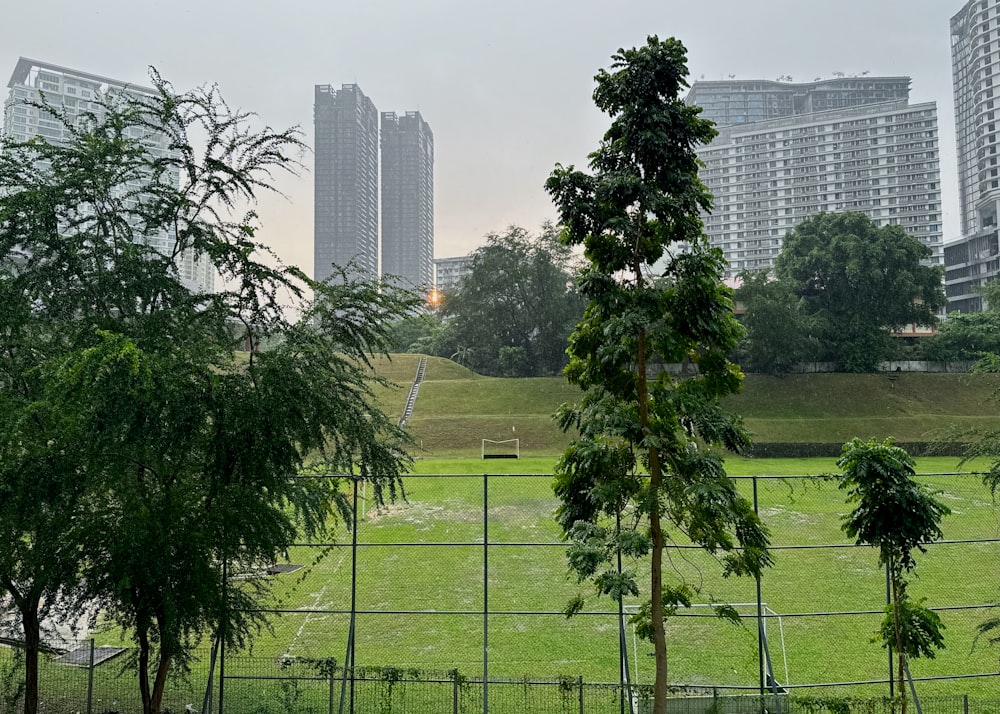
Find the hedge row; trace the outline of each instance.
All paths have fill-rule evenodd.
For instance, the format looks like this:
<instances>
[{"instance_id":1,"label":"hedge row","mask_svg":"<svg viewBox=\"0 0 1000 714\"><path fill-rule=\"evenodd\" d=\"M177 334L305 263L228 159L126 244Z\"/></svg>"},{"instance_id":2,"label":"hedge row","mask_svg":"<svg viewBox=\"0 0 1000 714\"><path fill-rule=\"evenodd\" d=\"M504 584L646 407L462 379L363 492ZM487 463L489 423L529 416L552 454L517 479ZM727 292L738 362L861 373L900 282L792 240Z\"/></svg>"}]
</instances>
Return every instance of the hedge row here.
<instances>
[{"instance_id":1,"label":"hedge row","mask_svg":"<svg viewBox=\"0 0 1000 714\"><path fill-rule=\"evenodd\" d=\"M844 443L824 442L768 442L754 444L748 455L757 458L800 458L823 457L840 457ZM968 445L961 442L896 442L896 445L904 449L912 456L949 456L960 457L965 455Z\"/></svg>"}]
</instances>

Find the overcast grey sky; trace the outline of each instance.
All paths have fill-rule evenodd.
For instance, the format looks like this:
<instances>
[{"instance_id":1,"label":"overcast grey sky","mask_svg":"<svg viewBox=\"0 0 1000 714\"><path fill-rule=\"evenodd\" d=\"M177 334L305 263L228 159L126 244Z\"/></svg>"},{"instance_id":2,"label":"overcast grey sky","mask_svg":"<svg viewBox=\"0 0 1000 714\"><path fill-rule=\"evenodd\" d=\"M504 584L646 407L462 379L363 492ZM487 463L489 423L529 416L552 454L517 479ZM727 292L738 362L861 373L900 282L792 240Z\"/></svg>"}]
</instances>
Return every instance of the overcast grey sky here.
<instances>
[{"instance_id":1,"label":"overcast grey sky","mask_svg":"<svg viewBox=\"0 0 1000 714\"><path fill-rule=\"evenodd\" d=\"M963 0L514 0L487 3L476 0L199 0L88 0L25 0L4 6L0 69L8 79L19 55L146 85L148 65L153 65L181 91L206 82L218 83L229 103L258 113L271 126L300 125L311 144L313 85L357 83L381 111L420 110L435 135L436 257L465 254L481 244L483 235L514 223L531 228L556 215L541 186L555 162L583 164L608 124L592 105L593 76L618 48L643 44L647 35L676 36L688 46L691 79L794 77L795 82L831 77L834 72L912 76L911 100L938 102L946 242L959 236L948 19L963 6ZM312 177L308 172L280 183L291 200L267 199L259 206L265 229L261 235L285 261L312 270Z\"/></svg>"}]
</instances>

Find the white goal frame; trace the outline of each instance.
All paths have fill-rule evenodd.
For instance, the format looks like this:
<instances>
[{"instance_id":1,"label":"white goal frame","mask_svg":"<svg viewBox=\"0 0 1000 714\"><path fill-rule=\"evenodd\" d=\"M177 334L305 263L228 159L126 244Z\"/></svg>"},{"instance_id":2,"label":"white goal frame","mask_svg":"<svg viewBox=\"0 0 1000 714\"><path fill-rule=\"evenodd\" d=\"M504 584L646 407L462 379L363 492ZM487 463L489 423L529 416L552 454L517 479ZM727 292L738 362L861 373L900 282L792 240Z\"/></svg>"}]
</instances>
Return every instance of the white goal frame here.
<instances>
[{"instance_id":1,"label":"white goal frame","mask_svg":"<svg viewBox=\"0 0 1000 714\"><path fill-rule=\"evenodd\" d=\"M770 643L767 637L767 624L769 619L776 619L778 624L781 650L781 656L785 678L781 685L789 685L789 677L788 660L782 618L781 614L770 608L766 602L761 602L762 623L764 638L770 652ZM638 639L634 624L632 628L632 641L633 673L636 682L639 681L639 674ZM756 608L757 602L748 603L728 603L728 605L738 610ZM638 612L640 606L626 605L623 609L623 614L625 618ZM723 603L693 603L690 608L715 608ZM748 620L757 620L756 612L744 614L741 611L741 619ZM624 668L624 661L620 664Z\"/></svg>"},{"instance_id":2,"label":"white goal frame","mask_svg":"<svg viewBox=\"0 0 1000 714\"><path fill-rule=\"evenodd\" d=\"M481 459L498 458L508 458L519 459L519 438L501 440L482 439L481 454ZM486 454L486 448L487 444L497 445L514 444L514 450L513 454Z\"/></svg>"}]
</instances>

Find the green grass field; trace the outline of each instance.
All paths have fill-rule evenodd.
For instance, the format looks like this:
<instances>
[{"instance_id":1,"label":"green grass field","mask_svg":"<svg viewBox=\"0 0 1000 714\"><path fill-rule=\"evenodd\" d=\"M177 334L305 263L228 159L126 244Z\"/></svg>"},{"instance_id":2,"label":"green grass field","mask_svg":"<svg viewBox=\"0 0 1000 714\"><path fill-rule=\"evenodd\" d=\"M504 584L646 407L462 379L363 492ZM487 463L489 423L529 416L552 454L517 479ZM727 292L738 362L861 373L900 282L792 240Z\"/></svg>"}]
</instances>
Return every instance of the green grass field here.
<instances>
[{"instance_id":1,"label":"green grass field","mask_svg":"<svg viewBox=\"0 0 1000 714\"><path fill-rule=\"evenodd\" d=\"M488 600L490 676L516 680L582 676L589 682L618 680L618 621L612 602L590 597L586 613L569 620L559 614L572 595L591 591L569 577L556 523L550 473L567 440L550 418L557 405L580 395L561 379L506 380L481 377L447 360L431 358L409 428L416 444L414 473L406 478L407 499L377 510L364 498L358 531L356 664L437 672L455 668L471 678L482 674L484 637L482 610ZM848 545L839 529L844 496L831 481L771 477L759 482L760 512L772 531L775 564L762 581L762 600L780 617L767 620L773 665L779 681L794 685L884 678L887 672L886 653L870 639L882 615L813 616L807 613L881 610L886 586L871 549L844 547L805 549L802 545ZM781 379L750 375L743 393L731 401L761 441L843 442L854 436L923 440L956 424L996 424L996 405L988 401L997 381L980 375L906 375L891 382L883 376L816 375ZM344 661L350 622L352 561L349 535L341 529L334 545L292 548L288 559L304 569L275 578L275 609L286 610L249 650L226 657L229 712L326 711L329 683L320 677L289 684L288 674L316 675L314 669L289 670L285 657ZM670 681L707 686L755 686L757 681L757 630L753 618L739 626L702 616L703 607L669 620ZM921 559L912 594L936 608L996 603L1000 576L1000 543L935 544ZM910 663L914 677L997 671L998 651L975 641L975 629L994 609L943 610L947 649L934 660ZM1000 539L1000 520L992 497L976 476L924 478L954 510L943 524L946 540ZM701 602L753 603L754 581L720 579L718 564L700 550L671 550L670 576L699 586ZM835 459L728 459L731 475L787 476L836 472ZM419 358L414 354L376 361L377 372L402 386L376 389L376 396L389 413L399 413ZM134 687L116 676L122 669L114 663L97 668L101 710L130 710ZM920 695L957 694L995 697L995 679L962 679L920 683ZM187 684L175 684L168 704L176 710L200 699L209 657L203 650ZM481 461L481 439L520 438L522 459ZM652 679L651 648L629 636L630 665L638 682ZM921 473L955 472L957 458L918 458ZM85 689L81 671L50 665L47 671L72 683L52 691ZM809 694L885 695L885 686L857 686L838 690L814 689ZM483 546L484 473L495 474L487 482L489 547ZM50 710L80 710L78 696ZM104 633L98 643L119 643L116 633ZM742 479L739 484L749 496L752 482Z\"/></svg>"},{"instance_id":2,"label":"green grass field","mask_svg":"<svg viewBox=\"0 0 1000 714\"><path fill-rule=\"evenodd\" d=\"M612 602L592 598L586 614L569 620L558 614L572 595L589 590L567 578L563 552L551 514L555 507L548 476L489 478L489 586L484 594L482 530L483 477L410 476L407 502L368 512L359 529L357 663L437 671L453 668L474 675L482 669L484 595L494 612L489 621L490 675L515 679L582 675L588 681L615 681L618 667L617 625ZM759 483L761 511L772 530L776 563L763 580L763 599L782 618L768 620L772 656L779 680L797 684L876 679L886 675L885 652L870 641L881 615L807 616L803 613L880 610L884 604L884 578L872 550L861 548L800 549L787 546L846 544L839 527L844 499L833 483L771 478ZM756 631L753 619L741 627L709 618L683 616L669 621L671 681L706 686L754 686L757 674ZM969 543L933 546L920 560L919 577L911 591L935 608L995 602L1000 573L1000 545ZM308 658L343 657L348 621L347 615L305 613L282 616L274 637L260 641L251 657L229 666L256 669L286 653ZM997 652L981 644L973 648L975 627L987 614L985 610L944 611L948 648L933 661L912 662L914 677L996 671ZM976 477L925 478L956 511L944 524L947 539L997 538L1000 528L993 502ZM282 607L346 609L350 596L350 559L347 547L334 549L297 583L290 575ZM674 551L670 563L674 577L700 586L702 601L750 603L755 599L754 581L721 579L713 559L698 551ZM996 684L973 679L921 684L921 693L988 695ZM639 681L649 681L652 674L649 645L628 641ZM833 470L830 461L785 463L791 473L817 473ZM484 466L484 461L437 461L452 473ZM885 694L885 687L852 687L853 694ZM547 471L542 459L523 463L524 471ZM294 562L308 561L314 552L304 549L291 553ZM942 459L920 464L937 472L949 465ZM774 475L782 464L773 462L767 470ZM739 609L750 617L754 608Z\"/></svg>"}]
</instances>

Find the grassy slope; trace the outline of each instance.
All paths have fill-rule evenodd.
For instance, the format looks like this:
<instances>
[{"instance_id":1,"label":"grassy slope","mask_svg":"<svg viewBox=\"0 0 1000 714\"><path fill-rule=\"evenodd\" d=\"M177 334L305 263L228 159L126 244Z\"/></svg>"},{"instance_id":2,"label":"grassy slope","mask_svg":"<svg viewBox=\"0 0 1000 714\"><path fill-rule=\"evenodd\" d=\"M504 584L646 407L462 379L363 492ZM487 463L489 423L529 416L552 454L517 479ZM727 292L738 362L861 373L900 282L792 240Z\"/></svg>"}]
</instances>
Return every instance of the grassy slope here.
<instances>
[{"instance_id":1,"label":"grassy slope","mask_svg":"<svg viewBox=\"0 0 1000 714\"><path fill-rule=\"evenodd\" d=\"M953 426L998 426L998 405L989 398L1000 385L995 375L937 374L908 374L866 375L825 374L776 377L748 374L742 393L728 401L731 408L743 415L758 442L844 442L855 436L881 438L891 435L901 442L931 440ZM504 379L479 376L448 360L430 357L427 374L408 427L425 456L477 455L482 439L520 438L522 454L537 455L558 454L569 440L550 418L561 403L576 401L581 393L562 378ZM378 390L380 400L390 413L400 413L419 358L415 355L395 355L391 362L379 361L378 373L401 384L397 390Z\"/></svg>"}]
</instances>

